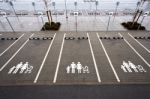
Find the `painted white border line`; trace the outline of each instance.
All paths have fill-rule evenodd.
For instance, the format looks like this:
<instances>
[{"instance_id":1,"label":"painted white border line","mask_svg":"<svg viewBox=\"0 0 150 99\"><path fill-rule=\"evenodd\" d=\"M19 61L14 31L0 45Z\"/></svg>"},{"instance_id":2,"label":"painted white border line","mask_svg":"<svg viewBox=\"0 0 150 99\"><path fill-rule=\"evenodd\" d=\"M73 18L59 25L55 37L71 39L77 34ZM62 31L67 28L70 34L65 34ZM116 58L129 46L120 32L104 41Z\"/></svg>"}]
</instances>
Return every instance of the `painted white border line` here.
<instances>
[{"instance_id":1,"label":"painted white border line","mask_svg":"<svg viewBox=\"0 0 150 99\"><path fill-rule=\"evenodd\" d=\"M7 51L16 43L25 35L23 34L14 42L6 49L0 54L0 57Z\"/></svg>"},{"instance_id":2,"label":"painted white border line","mask_svg":"<svg viewBox=\"0 0 150 99\"><path fill-rule=\"evenodd\" d=\"M97 32L97 36L102 47L106 56L111 67L116 78L119 83L120 81L120 80L115 69L114 68L113 64L112 63L106 50L102 42L99 38L99 36Z\"/></svg>"},{"instance_id":3,"label":"painted white border line","mask_svg":"<svg viewBox=\"0 0 150 99\"><path fill-rule=\"evenodd\" d=\"M150 66L150 64L139 54L129 42L124 38L124 40L133 51L145 62L148 66L149 68ZM123 37L119 32L118 34L122 37Z\"/></svg>"},{"instance_id":4,"label":"painted white border line","mask_svg":"<svg viewBox=\"0 0 150 99\"><path fill-rule=\"evenodd\" d=\"M127 34L132 38L140 45L149 53L150 53L150 50L148 49L142 44L137 40L129 33Z\"/></svg>"},{"instance_id":5,"label":"painted white border line","mask_svg":"<svg viewBox=\"0 0 150 99\"><path fill-rule=\"evenodd\" d=\"M7 65L19 52L27 43L29 40L28 38L23 44L13 55L1 68L0 69L1 72ZM35 34L32 34L29 38L33 36Z\"/></svg>"},{"instance_id":6,"label":"painted white border line","mask_svg":"<svg viewBox=\"0 0 150 99\"><path fill-rule=\"evenodd\" d=\"M95 68L98 81L100 84L101 81L99 73L97 66L96 59L95 61L95 56L93 52L93 50L90 39L88 32L87 35L89 43L90 49L92 56Z\"/></svg>"},{"instance_id":7,"label":"painted white border line","mask_svg":"<svg viewBox=\"0 0 150 99\"><path fill-rule=\"evenodd\" d=\"M38 71L38 72L35 79L34 78L34 83L37 83L37 81L41 72L46 60L52 45L56 35L56 32L55 35L54 34L53 39L49 45L48 49L43 60L39 70Z\"/></svg>"},{"instance_id":8,"label":"painted white border line","mask_svg":"<svg viewBox=\"0 0 150 99\"><path fill-rule=\"evenodd\" d=\"M61 58L64 45L64 41L66 34L66 32L63 37L63 41L62 42L60 51L58 60L56 69L53 81L53 83L56 83L58 72Z\"/></svg>"}]
</instances>

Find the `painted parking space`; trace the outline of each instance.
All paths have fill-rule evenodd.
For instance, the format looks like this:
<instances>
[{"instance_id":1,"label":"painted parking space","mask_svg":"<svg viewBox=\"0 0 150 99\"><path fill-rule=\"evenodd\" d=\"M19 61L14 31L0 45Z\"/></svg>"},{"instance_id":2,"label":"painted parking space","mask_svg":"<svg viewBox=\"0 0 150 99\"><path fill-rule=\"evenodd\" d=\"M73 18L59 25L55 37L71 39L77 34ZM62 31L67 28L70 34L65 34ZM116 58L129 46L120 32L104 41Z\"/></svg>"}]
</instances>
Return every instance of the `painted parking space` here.
<instances>
[{"instance_id":1,"label":"painted parking space","mask_svg":"<svg viewBox=\"0 0 150 99\"><path fill-rule=\"evenodd\" d=\"M62 42L64 38L65 33L59 33L61 34L56 34L54 39L53 40L52 45L48 53L48 56L47 56L43 66L42 65L41 69L39 69L38 73L34 79L33 83L38 84L44 84L42 83L49 84L53 84L53 81L57 65L60 51L62 43Z\"/></svg>"},{"instance_id":2,"label":"painted parking space","mask_svg":"<svg viewBox=\"0 0 150 99\"><path fill-rule=\"evenodd\" d=\"M53 83L70 84L84 84L97 83L101 82L101 81L97 67L97 66L94 61L95 60L93 55L91 51L93 51L90 46L90 44L89 39L85 39L89 36L88 35L87 33L81 33L79 37L74 34L69 34L64 37L77 37L74 39L67 40L69 39L64 40L64 44L62 46L62 53L59 54L61 54L59 63L57 64L58 68L56 70L55 77L53 81Z\"/></svg>"},{"instance_id":3,"label":"painted parking space","mask_svg":"<svg viewBox=\"0 0 150 99\"><path fill-rule=\"evenodd\" d=\"M108 60L107 59L106 55L105 54L101 45L100 44L99 39L96 33L92 34L94 33L89 33L91 40L92 48L93 46L93 51L95 55L95 57L97 64L98 69L101 76L101 79L102 83L117 83L117 80L111 67ZM104 33L99 33L99 36L102 37L107 37L109 36Z\"/></svg>"},{"instance_id":4,"label":"painted parking space","mask_svg":"<svg viewBox=\"0 0 150 99\"><path fill-rule=\"evenodd\" d=\"M150 53L150 45L149 47L150 43L150 33L145 32L147 33L143 32L145 33L140 34L142 33L128 33L128 36L130 36L133 41L137 43L138 44L135 44L140 46L149 53ZM127 37L127 38L128 38L129 37Z\"/></svg>"},{"instance_id":5,"label":"painted parking space","mask_svg":"<svg viewBox=\"0 0 150 99\"><path fill-rule=\"evenodd\" d=\"M103 39L101 40L104 46L106 51L107 51L108 57L109 57L113 67L114 67L115 72L116 70L116 76L117 74L120 81L120 83L149 83L150 79L149 81L149 70L150 70L148 66L143 59L142 60L140 56L135 53L131 47L132 46L130 46L126 43L124 39L112 40L111 41L106 39ZM108 35L113 37L113 33L110 34Z\"/></svg>"},{"instance_id":6,"label":"painted parking space","mask_svg":"<svg viewBox=\"0 0 150 99\"><path fill-rule=\"evenodd\" d=\"M31 36L30 34L30 38L37 38L37 36L38 36L42 37L39 39L31 39L30 41L29 37L18 50L13 55L5 64L1 65L2 67L0 69L0 81L2 84L4 83L8 84L13 83L33 83L33 81L44 58L46 52L51 42L52 41L48 39L46 40L40 39L43 38L42 36L36 34L32 34ZM48 35L51 37L53 37L53 35Z\"/></svg>"},{"instance_id":7,"label":"painted parking space","mask_svg":"<svg viewBox=\"0 0 150 99\"><path fill-rule=\"evenodd\" d=\"M16 43L20 40L18 39L20 39L25 35L23 34L19 34L13 35L15 34L11 34L5 33L7 34L0 35L0 47L1 45L0 50L0 57L8 50Z\"/></svg>"},{"instance_id":8,"label":"painted parking space","mask_svg":"<svg viewBox=\"0 0 150 99\"><path fill-rule=\"evenodd\" d=\"M126 32L110 32L76 32L78 33L73 32L67 33L63 32L57 33L53 32L53 33L44 32L44 33L38 32L40 33L25 33L23 37L7 51L0 58L0 85L4 85L11 84L9 85L32 84L68 84L66 85L75 84L128 84L132 83L133 84L140 83L142 84L150 82L149 77L150 73L149 72L150 67L149 66L149 53L138 43ZM142 44L149 49L149 39L136 39ZM143 34L137 33L130 33L131 35L136 36L140 36ZM0 36L10 37L11 34L6 35L4 34ZM149 33L144 33L143 36L149 36ZM15 36L20 37L23 33L21 33Z\"/></svg>"},{"instance_id":9,"label":"painted parking space","mask_svg":"<svg viewBox=\"0 0 150 99\"><path fill-rule=\"evenodd\" d=\"M8 47L5 49L4 50L1 54L0 61L0 65L2 68L3 64L4 64L15 54L18 49L20 49L20 48L28 39L31 34L29 33L27 34L23 34L25 35L18 40L19 41L14 42L14 45L13 43ZM7 36L6 35L6 37L7 37Z\"/></svg>"},{"instance_id":10,"label":"painted parking space","mask_svg":"<svg viewBox=\"0 0 150 99\"><path fill-rule=\"evenodd\" d=\"M136 54L140 57L141 57L144 62L145 60L145 62L148 66L149 68L150 66L149 60L150 58L150 50L146 47L150 45L150 44L149 40L150 42L150 39L148 39L149 36L145 34L145 35L142 36L146 38L143 38L142 40L142 44L139 40L138 42L138 38L135 39L129 32L127 36L127 34L121 34L127 41L127 42L131 43L130 44L133 48L134 49L135 49ZM148 44L147 46L144 45ZM128 37L129 36L131 37ZM148 43L149 41L149 44Z\"/></svg>"}]
</instances>

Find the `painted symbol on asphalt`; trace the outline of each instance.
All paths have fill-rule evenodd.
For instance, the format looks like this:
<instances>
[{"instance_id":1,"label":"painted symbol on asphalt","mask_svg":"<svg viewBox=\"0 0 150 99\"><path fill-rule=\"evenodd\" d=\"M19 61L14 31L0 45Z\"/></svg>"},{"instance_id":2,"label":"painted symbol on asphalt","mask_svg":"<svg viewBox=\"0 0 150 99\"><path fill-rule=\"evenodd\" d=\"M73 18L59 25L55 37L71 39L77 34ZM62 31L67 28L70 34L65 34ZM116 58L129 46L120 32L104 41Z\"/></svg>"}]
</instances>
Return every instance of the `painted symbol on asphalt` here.
<instances>
[{"instance_id":1,"label":"painted symbol on asphalt","mask_svg":"<svg viewBox=\"0 0 150 99\"><path fill-rule=\"evenodd\" d=\"M11 69L10 67L8 74L16 74L17 72L21 74L26 73L24 74L31 73L32 72L33 66L29 65L28 61L27 63L26 61L23 65L23 62L20 62L20 63L15 66L14 65Z\"/></svg>"},{"instance_id":2,"label":"painted symbol on asphalt","mask_svg":"<svg viewBox=\"0 0 150 99\"><path fill-rule=\"evenodd\" d=\"M140 72L148 72L142 67L144 66L138 65L137 66L135 65L130 61L126 62L124 60L122 66L121 64L121 69L125 72L130 72L128 73L137 72L135 73Z\"/></svg>"},{"instance_id":3,"label":"painted symbol on asphalt","mask_svg":"<svg viewBox=\"0 0 150 99\"><path fill-rule=\"evenodd\" d=\"M67 66L66 70L68 74L71 73L73 74L78 73L78 74L83 73L90 73L89 70L88 66L82 66L80 62L79 61L76 65L75 62L72 62L70 66Z\"/></svg>"}]
</instances>

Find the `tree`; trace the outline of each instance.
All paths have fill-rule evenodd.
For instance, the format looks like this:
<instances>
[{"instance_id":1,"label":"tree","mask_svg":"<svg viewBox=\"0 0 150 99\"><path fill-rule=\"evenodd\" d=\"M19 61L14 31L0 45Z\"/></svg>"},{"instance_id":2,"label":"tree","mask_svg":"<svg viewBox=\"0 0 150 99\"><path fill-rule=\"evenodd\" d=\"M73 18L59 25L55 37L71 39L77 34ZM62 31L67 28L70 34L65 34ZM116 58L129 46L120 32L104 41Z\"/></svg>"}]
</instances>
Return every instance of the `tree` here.
<instances>
[{"instance_id":1,"label":"tree","mask_svg":"<svg viewBox=\"0 0 150 99\"><path fill-rule=\"evenodd\" d=\"M133 27L135 23L135 19L136 20L138 15L140 12L139 8L141 4L141 2L139 0L136 4L135 14L134 14L132 23L132 27ZM137 19L137 21L138 21L138 20Z\"/></svg>"},{"instance_id":2,"label":"tree","mask_svg":"<svg viewBox=\"0 0 150 99\"><path fill-rule=\"evenodd\" d=\"M48 0L43 0L44 3L46 8L46 15L47 13L48 20L50 24L51 27L52 18L51 13L51 12L48 7ZM50 1L51 1L52 0L50 0Z\"/></svg>"}]
</instances>

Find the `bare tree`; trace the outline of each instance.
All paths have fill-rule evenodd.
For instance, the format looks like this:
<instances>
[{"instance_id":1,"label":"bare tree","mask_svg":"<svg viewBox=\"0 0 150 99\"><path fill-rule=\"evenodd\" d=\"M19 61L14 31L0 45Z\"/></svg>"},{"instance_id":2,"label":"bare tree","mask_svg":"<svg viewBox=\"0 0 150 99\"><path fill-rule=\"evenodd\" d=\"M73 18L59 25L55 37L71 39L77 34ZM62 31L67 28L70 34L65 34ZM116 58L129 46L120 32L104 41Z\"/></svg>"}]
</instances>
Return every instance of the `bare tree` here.
<instances>
[{"instance_id":1,"label":"bare tree","mask_svg":"<svg viewBox=\"0 0 150 99\"><path fill-rule=\"evenodd\" d=\"M136 19L139 13L140 13L139 8L141 4L142 3L138 1L136 4L135 14L134 14L132 23L132 27L133 27Z\"/></svg>"},{"instance_id":2,"label":"bare tree","mask_svg":"<svg viewBox=\"0 0 150 99\"><path fill-rule=\"evenodd\" d=\"M142 7L146 1L150 1L150 0L141 0L141 2L138 1L137 4L136 8L136 12L134 16L133 17L132 28L136 22L137 23L139 19L143 12L144 11L139 9L142 8Z\"/></svg>"},{"instance_id":3,"label":"bare tree","mask_svg":"<svg viewBox=\"0 0 150 99\"><path fill-rule=\"evenodd\" d=\"M48 6L48 0L43 0L44 4L45 4L47 17L48 17L48 21L49 21L51 27L52 18L51 13L51 12ZM51 0L50 1L51 3Z\"/></svg>"}]
</instances>

